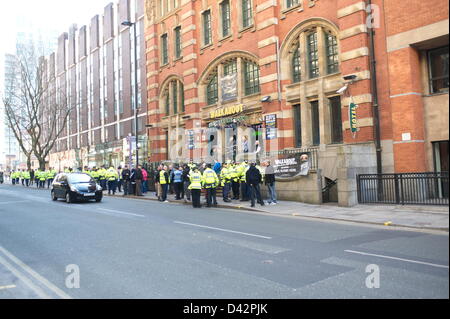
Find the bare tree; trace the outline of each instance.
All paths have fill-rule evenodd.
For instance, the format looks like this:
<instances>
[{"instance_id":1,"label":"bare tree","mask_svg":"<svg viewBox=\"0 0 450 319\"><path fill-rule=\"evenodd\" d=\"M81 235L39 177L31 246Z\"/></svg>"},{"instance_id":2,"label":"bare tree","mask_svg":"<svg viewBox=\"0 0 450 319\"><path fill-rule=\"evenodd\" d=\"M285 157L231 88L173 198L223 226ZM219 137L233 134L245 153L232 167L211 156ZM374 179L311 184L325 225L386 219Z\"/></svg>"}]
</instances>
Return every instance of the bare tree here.
<instances>
[{"instance_id":1,"label":"bare tree","mask_svg":"<svg viewBox=\"0 0 450 319\"><path fill-rule=\"evenodd\" d=\"M48 73L43 57L38 60L35 54L34 47L30 46L29 50L24 50L17 58L16 71L16 76L6 85L4 98L5 112L8 122L15 136L22 151L27 158L27 165L29 170L31 167L31 156L34 154L39 163L39 169L44 170L47 157L55 146L56 142L63 132L66 127L69 115L71 110L68 101L65 89L54 85L49 85L49 79L55 76Z\"/></svg>"}]
</instances>

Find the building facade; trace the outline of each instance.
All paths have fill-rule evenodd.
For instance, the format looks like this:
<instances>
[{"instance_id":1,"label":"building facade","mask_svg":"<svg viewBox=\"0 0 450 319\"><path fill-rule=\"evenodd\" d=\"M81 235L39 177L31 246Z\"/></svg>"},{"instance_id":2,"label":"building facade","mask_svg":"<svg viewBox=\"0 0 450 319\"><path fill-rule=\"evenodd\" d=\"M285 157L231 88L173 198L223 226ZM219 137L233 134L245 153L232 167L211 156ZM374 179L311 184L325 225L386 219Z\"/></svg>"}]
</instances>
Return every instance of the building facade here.
<instances>
[{"instance_id":1,"label":"building facade","mask_svg":"<svg viewBox=\"0 0 450 319\"><path fill-rule=\"evenodd\" d=\"M49 103L67 104L71 111L66 124L62 118L59 126L64 129L49 159L49 165L57 169L107 165L117 166L127 164L135 160L135 143L128 143L132 140L126 137L135 136L135 123L137 122L140 161L144 161L147 150L147 139L145 135L146 113L146 86L144 28L144 0L121 0L116 3L111 3L106 6L102 15L95 15L91 20L89 26L72 26L69 31L59 35L57 51L42 61L47 72L45 81L49 86L45 99ZM137 54L137 85L135 79L135 47ZM135 115L135 92L137 92L137 112ZM131 22L133 25L123 25L122 22ZM137 42L134 36L135 30Z\"/></svg>"},{"instance_id":2,"label":"building facade","mask_svg":"<svg viewBox=\"0 0 450 319\"><path fill-rule=\"evenodd\" d=\"M324 186L336 183L332 199L342 205L353 205L357 203L356 175L362 173L421 172L444 169L445 161L436 166L438 155L448 153L448 118L436 114L448 114L448 51L445 47L448 36L448 8L443 0L432 0L434 7L439 7L439 15L431 5L417 1L417 11L405 10L406 1L400 6L397 1L319 0L232 0L166 1L146 0L145 28L147 79L148 134L150 141L150 162L220 161L249 159L287 159L286 153L299 154L303 152L310 156L310 170L308 176L283 176L277 185L282 198L322 204Z\"/></svg>"}]
</instances>

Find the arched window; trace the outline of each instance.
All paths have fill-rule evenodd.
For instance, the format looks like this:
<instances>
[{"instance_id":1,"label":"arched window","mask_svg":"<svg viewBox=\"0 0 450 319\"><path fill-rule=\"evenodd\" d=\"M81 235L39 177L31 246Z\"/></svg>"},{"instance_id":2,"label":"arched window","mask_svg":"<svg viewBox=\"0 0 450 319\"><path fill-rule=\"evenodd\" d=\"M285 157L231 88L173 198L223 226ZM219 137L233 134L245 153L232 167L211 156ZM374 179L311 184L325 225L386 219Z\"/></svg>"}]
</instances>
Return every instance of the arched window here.
<instances>
[{"instance_id":1,"label":"arched window","mask_svg":"<svg viewBox=\"0 0 450 319\"><path fill-rule=\"evenodd\" d=\"M181 112L184 112L184 87L181 81L177 79L173 79L168 82L164 87L161 101L164 105L164 111L166 115L175 115Z\"/></svg>"}]
</instances>

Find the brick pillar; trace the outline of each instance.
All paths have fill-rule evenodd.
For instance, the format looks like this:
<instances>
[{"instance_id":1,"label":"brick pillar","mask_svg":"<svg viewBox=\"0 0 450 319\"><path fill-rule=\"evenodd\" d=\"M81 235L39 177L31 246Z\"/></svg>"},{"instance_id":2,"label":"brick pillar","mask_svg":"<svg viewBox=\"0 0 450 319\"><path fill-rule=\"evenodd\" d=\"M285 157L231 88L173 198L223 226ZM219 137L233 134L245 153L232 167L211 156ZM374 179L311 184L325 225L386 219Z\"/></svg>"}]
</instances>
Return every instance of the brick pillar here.
<instances>
[{"instance_id":1,"label":"brick pillar","mask_svg":"<svg viewBox=\"0 0 450 319\"><path fill-rule=\"evenodd\" d=\"M388 55L389 67L389 75L391 86L390 96L392 111L392 120L394 151L394 164L395 172L423 172L427 170L425 151L424 110L421 91L423 92L420 76L420 59L419 54L416 49L409 47L390 52Z\"/></svg>"}]
</instances>

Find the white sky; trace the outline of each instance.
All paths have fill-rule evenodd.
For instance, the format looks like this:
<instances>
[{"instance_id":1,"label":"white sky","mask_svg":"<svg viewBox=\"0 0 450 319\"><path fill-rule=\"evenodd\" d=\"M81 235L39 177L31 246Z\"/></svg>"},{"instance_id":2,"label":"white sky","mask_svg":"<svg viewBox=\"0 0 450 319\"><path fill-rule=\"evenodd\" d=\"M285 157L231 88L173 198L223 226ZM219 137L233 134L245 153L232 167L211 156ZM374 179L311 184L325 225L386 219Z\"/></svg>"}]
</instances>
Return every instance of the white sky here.
<instances>
[{"instance_id":1,"label":"white sky","mask_svg":"<svg viewBox=\"0 0 450 319\"><path fill-rule=\"evenodd\" d=\"M0 98L3 87L3 72L4 57L5 53L15 53L15 36L17 32L32 31L41 28L42 32L50 31L57 32L57 37L64 32L68 32L70 26L75 23L80 27L84 25L88 26L92 17L97 14L103 14L104 8L110 2L116 3L118 0L0 0ZM0 120L0 161L2 160L1 155L3 148L3 120ZM3 119L2 106L0 102L0 119Z\"/></svg>"}]
</instances>

